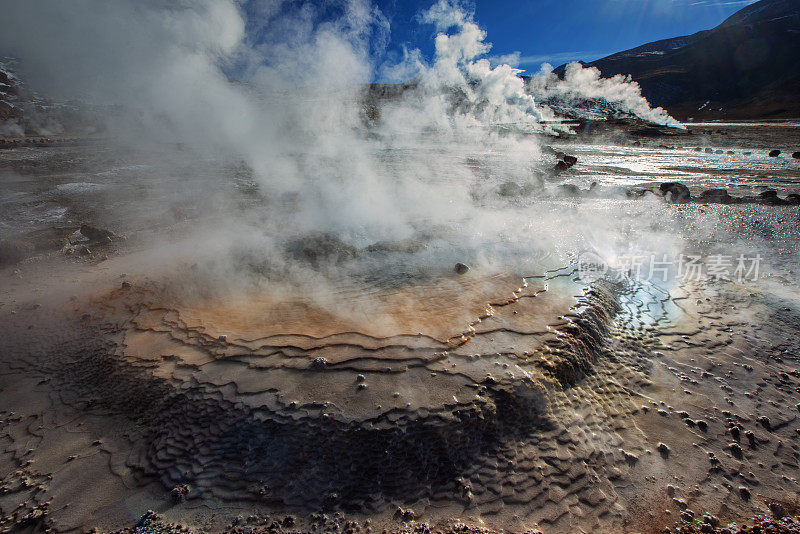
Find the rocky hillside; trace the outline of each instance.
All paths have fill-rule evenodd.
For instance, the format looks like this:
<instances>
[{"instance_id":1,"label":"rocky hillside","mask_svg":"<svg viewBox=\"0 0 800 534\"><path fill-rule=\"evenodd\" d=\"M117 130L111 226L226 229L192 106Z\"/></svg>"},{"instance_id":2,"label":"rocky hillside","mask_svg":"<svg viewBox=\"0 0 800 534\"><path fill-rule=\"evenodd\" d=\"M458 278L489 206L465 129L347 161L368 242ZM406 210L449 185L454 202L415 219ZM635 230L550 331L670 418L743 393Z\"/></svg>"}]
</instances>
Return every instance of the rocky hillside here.
<instances>
[{"instance_id":1,"label":"rocky hillside","mask_svg":"<svg viewBox=\"0 0 800 534\"><path fill-rule=\"evenodd\" d=\"M29 89L18 72L18 60L0 56L0 139L17 139L29 137L80 136L95 133L99 127L99 123L91 108L74 102L58 102L44 98Z\"/></svg>"},{"instance_id":2,"label":"rocky hillside","mask_svg":"<svg viewBox=\"0 0 800 534\"><path fill-rule=\"evenodd\" d=\"M692 35L653 42L585 64L599 68L605 78L617 74L629 75L641 85L643 94L653 106L665 107L677 119L767 119L800 118L800 0L761 0L740 10L714 29L702 31ZM563 76L565 66L561 65L555 72Z\"/></svg>"}]
</instances>

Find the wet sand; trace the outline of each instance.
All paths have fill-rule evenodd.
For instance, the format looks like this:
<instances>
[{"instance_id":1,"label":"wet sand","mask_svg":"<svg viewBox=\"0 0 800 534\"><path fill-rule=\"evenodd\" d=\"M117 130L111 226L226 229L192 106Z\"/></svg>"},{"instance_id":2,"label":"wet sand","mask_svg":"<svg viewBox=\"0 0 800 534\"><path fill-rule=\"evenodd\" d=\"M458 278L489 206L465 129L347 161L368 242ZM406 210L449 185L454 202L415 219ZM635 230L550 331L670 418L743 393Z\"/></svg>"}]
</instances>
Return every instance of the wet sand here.
<instances>
[{"instance_id":1,"label":"wet sand","mask_svg":"<svg viewBox=\"0 0 800 534\"><path fill-rule=\"evenodd\" d=\"M85 245L57 241L74 238L74 220L106 224L115 210L136 208L115 204L114 187L128 187L124 175L136 162L101 152L75 152L71 164L58 153L42 160L31 148L2 153L4 169L14 168L15 182L3 182L5 205L37 218L24 226L36 252L26 260L2 267L0 411L0 529L108 531L129 528L168 531L175 522L193 531L360 531L659 532L677 525L705 532L752 523L760 514L788 532L798 525L776 517L800 514L800 377L798 367L800 316L796 248L800 223L794 206L657 205L664 218L677 226L684 251L757 250L766 258L758 281L699 280L660 284L634 279L581 279L575 263L551 256L535 270L475 268L460 276L448 264L432 275L397 284L343 283L323 300L289 292L189 293L169 275L140 268L153 236L167 231L178 240L188 224L179 212L168 228L152 226L144 213L124 232L128 239ZM680 139L646 139L645 146L617 145L621 160L603 166L604 143L565 145L580 163L554 179L582 185L602 174L611 186L615 166L619 184L671 181L678 175L695 191L725 173L723 157L750 158L721 179L736 184L780 181L788 192L800 168L796 160L773 161L755 152L776 139L741 132L733 155L701 152L697 164L686 164L684 154L698 154L690 137L680 149L657 149ZM639 201L601 198L574 199L580 212L624 212ZM75 196L63 184L102 182L86 171L110 164L117 169L98 190ZM560 209L563 199L534 199L536 210ZM19 235L19 219L7 217L4 236ZM66 207L69 220L49 221L50 210ZM629 164L654 166L644 174ZM660 160L649 155L683 153ZM712 131L709 143L722 146Z\"/></svg>"}]
</instances>

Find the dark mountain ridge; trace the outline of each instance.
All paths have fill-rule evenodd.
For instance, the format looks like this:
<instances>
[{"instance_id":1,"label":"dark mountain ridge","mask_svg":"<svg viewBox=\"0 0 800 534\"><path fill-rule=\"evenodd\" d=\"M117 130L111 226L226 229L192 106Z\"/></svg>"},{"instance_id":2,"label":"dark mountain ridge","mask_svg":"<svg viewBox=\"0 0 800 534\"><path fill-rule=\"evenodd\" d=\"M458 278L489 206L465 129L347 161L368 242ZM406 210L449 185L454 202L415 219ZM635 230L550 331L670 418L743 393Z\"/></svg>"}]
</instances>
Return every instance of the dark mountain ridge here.
<instances>
[{"instance_id":1,"label":"dark mountain ridge","mask_svg":"<svg viewBox=\"0 0 800 534\"><path fill-rule=\"evenodd\" d=\"M800 0L761 0L742 9L714 28L690 35L657 41L611 55L583 65L598 67L605 78L618 74L629 75L640 84L643 94L653 106L663 107L679 120L734 119L775 119L800 118ZM554 71L562 76L565 64Z\"/></svg>"}]
</instances>

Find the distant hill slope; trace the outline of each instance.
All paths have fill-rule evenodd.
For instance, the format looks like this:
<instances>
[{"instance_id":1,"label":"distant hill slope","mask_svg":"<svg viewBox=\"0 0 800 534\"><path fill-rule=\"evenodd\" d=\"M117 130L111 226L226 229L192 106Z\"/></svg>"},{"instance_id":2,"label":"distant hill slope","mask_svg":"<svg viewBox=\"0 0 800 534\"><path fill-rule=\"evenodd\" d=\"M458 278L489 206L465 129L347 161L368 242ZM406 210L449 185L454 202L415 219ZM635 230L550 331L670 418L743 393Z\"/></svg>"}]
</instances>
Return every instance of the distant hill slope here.
<instances>
[{"instance_id":1,"label":"distant hill slope","mask_svg":"<svg viewBox=\"0 0 800 534\"><path fill-rule=\"evenodd\" d=\"M714 29L702 31L692 35L658 41L612 55L584 65L599 67L604 77L620 74L629 75L641 85L643 94L653 106L665 107L677 119L757 119L800 118L800 0L762 0L740 10ZM563 64L554 71L561 76L564 70Z\"/></svg>"}]
</instances>

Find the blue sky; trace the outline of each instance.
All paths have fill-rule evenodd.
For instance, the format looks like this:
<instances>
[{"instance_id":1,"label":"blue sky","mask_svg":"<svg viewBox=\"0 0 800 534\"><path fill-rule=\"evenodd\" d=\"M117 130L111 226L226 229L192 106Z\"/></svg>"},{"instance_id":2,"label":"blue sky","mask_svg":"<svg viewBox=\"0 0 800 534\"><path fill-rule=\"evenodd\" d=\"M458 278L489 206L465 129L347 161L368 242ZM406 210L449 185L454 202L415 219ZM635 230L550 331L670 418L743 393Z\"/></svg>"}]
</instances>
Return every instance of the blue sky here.
<instances>
[{"instance_id":1,"label":"blue sky","mask_svg":"<svg viewBox=\"0 0 800 534\"><path fill-rule=\"evenodd\" d=\"M502 56L519 52L520 68L536 72L543 61L549 62L555 66L568 61L579 60L589 61L652 41L689 34L716 26L729 16L755 0L487 0L474 0L470 3L475 13L475 19L488 33L487 41L494 44L491 55ZM415 19L418 12L430 6L434 1L379 0L375 2L391 22L391 39L388 50L398 51L405 42L410 48L420 48L427 57L432 53L433 27L419 24Z\"/></svg>"}]
</instances>

